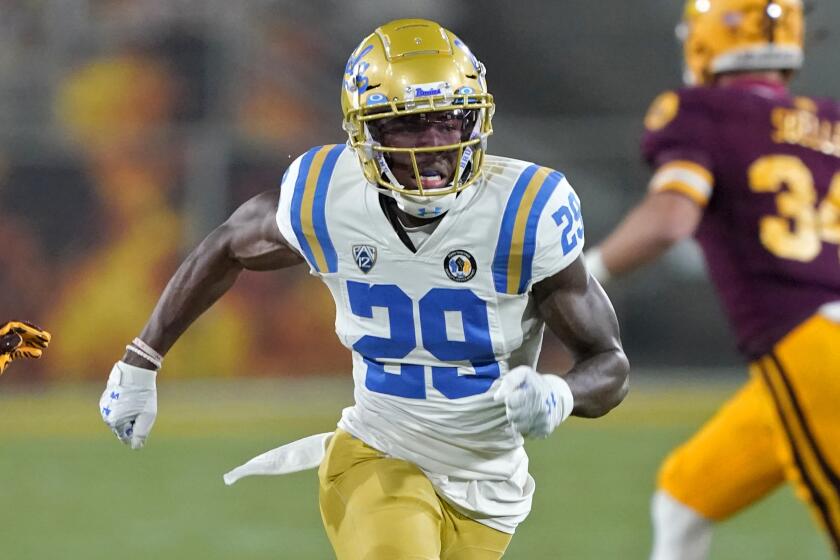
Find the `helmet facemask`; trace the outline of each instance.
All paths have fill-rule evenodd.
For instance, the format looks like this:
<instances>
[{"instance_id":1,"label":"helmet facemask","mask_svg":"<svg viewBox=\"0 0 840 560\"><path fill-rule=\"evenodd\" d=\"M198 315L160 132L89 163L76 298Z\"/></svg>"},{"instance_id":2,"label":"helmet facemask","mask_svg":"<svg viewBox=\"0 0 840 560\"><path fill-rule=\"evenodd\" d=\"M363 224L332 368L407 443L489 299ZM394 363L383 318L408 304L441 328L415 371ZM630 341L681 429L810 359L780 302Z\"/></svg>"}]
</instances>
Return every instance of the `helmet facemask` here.
<instances>
[{"instance_id":1,"label":"helmet facemask","mask_svg":"<svg viewBox=\"0 0 840 560\"><path fill-rule=\"evenodd\" d=\"M429 197L442 196L459 192L473 183L478 177L488 139L491 133L489 111L492 107L492 98L487 94L481 94L485 99L481 100L474 94L469 93L456 97L434 96L412 103L404 103L402 108L392 102L380 107L373 106L369 111L359 111L357 133L351 135L351 145L359 151L367 178L385 189L412 196ZM444 171L441 164L448 161L446 184L432 186L427 178L435 171ZM409 180L400 181L394 173L393 166L410 167L411 175ZM421 140L417 145L398 145L392 139L413 136ZM436 142L423 141L424 136L435 136ZM440 139L447 137L453 141L440 144Z\"/></svg>"},{"instance_id":2,"label":"helmet facemask","mask_svg":"<svg viewBox=\"0 0 840 560\"><path fill-rule=\"evenodd\" d=\"M450 110L414 113L395 117L370 120L365 123L366 136L375 161L381 171L381 180L402 190L407 190L419 196L433 196L447 194L460 190L466 186L472 174L473 146L482 142L479 133L480 117L476 110L454 108Z\"/></svg>"}]
</instances>

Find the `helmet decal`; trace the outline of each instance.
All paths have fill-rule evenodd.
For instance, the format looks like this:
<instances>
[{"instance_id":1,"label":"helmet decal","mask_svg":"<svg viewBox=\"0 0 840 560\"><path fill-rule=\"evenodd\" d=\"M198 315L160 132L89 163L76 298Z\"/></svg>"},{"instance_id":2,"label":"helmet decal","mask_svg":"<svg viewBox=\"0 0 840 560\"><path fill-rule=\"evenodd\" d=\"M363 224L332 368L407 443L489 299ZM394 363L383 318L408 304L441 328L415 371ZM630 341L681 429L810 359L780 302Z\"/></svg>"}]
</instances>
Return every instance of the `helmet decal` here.
<instances>
[{"instance_id":1,"label":"helmet decal","mask_svg":"<svg viewBox=\"0 0 840 560\"><path fill-rule=\"evenodd\" d=\"M367 106L375 105L384 104L388 102L388 100L386 96L380 93L376 93L368 96L366 103Z\"/></svg>"},{"instance_id":2,"label":"helmet decal","mask_svg":"<svg viewBox=\"0 0 840 560\"><path fill-rule=\"evenodd\" d=\"M481 72L481 64L478 60L473 54L470 50L460 39L456 38L454 41L454 44L465 52L469 58L474 68L477 72Z\"/></svg>"},{"instance_id":3,"label":"helmet decal","mask_svg":"<svg viewBox=\"0 0 840 560\"><path fill-rule=\"evenodd\" d=\"M349 91L357 91L358 89L359 94L363 93L367 90L369 83L368 79L365 75L365 71L370 67L369 63L361 60L374 49L374 45L367 45L357 56L351 55L345 68L345 72L344 87Z\"/></svg>"}]
</instances>

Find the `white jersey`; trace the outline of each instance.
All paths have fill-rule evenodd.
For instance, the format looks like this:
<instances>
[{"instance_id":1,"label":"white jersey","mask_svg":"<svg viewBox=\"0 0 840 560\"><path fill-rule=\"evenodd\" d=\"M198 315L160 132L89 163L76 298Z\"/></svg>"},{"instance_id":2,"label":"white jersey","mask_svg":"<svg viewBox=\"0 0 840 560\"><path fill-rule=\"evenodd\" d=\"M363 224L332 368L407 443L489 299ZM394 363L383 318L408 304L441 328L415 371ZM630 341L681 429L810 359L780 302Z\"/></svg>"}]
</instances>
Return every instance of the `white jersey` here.
<instances>
[{"instance_id":1,"label":"white jersey","mask_svg":"<svg viewBox=\"0 0 840 560\"><path fill-rule=\"evenodd\" d=\"M365 183L356 155L343 144L314 148L296 160L283 178L277 222L283 235L306 259L313 274L319 276L330 289L336 305L336 331L342 343L352 351L355 404L344 411L338 426L386 455L412 462L424 471L443 498L471 518L508 533L529 514L534 486L522 438L507 422L504 405L491 398L500 378L519 364L536 367L544 326L531 295L531 285L567 267L582 251L584 232L578 197L561 173L529 163L502 157L486 156L482 177L458 196L455 204L415 253L400 238L380 205L379 192Z\"/></svg>"}]
</instances>

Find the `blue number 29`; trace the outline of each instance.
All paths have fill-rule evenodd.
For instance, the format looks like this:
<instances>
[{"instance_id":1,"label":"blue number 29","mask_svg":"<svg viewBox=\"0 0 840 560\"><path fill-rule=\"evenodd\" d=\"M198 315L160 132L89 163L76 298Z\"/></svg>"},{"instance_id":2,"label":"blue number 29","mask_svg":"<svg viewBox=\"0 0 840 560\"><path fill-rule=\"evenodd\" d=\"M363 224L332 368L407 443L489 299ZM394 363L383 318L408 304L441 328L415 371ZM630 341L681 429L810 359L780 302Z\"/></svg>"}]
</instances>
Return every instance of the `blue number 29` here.
<instances>
[{"instance_id":1,"label":"blue number 29","mask_svg":"<svg viewBox=\"0 0 840 560\"><path fill-rule=\"evenodd\" d=\"M561 206L552 216L556 224L563 227L561 235L561 244L564 255L570 253L584 237L584 228L579 200L574 192L570 192L568 198L569 206ZM578 224L577 228L574 227Z\"/></svg>"},{"instance_id":2,"label":"blue number 29","mask_svg":"<svg viewBox=\"0 0 840 560\"><path fill-rule=\"evenodd\" d=\"M500 374L492 346L486 303L469 289L433 288L419 300L420 330L424 348L436 358L446 362L467 362L473 367L475 374L460 375L456 366L432 366L432 385L448 398L455 399L485 393ZM367 367L365 386L373 391L402 397L420 399L426 398L424 367L416 364L400 364L400 374L386 372L380 359L402 359L417 347L412 301L397 285L373 285L348 280L347 286L351 312L360 317L373 318L373 307L387 308L390 327L390 337L363 336L352 347L362 355ZM459 314L463 328L463 340L450 340L446 330L447 313Z\"/></svg>"}]
</instances>

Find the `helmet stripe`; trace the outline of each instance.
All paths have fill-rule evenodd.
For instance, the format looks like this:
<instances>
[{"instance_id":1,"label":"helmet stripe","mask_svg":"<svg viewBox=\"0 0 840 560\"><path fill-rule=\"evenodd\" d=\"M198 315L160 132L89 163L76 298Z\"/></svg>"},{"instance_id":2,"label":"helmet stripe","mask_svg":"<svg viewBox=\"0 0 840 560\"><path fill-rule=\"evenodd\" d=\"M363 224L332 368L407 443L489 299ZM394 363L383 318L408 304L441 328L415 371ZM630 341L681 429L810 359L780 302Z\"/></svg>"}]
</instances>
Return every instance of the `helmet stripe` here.
<instances>
[{"instance_id":1,"label":"helmet stripe","mask_svg":"<svg viewBox=\"0 0 840 560\"><path fill-rule=\"evenodd\" d=\"M776 20L771 14L771 7L775 4L774 0L767 0L767 4L765 7L764 14L767 21L767 25L768 41L771 45L775 42Z\"/></svg>"}]
</instances>

